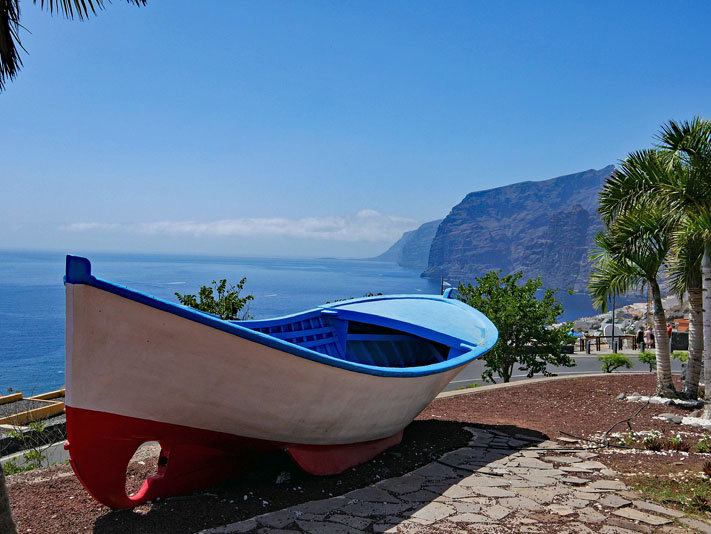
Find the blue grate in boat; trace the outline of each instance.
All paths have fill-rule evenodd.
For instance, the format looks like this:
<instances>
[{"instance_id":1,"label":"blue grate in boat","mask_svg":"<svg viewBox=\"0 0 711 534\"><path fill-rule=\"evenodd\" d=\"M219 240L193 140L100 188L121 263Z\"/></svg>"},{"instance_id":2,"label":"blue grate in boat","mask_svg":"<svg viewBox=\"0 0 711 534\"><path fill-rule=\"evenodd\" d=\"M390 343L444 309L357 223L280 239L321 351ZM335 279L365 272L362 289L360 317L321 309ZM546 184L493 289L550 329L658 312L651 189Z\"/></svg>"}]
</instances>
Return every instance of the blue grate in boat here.
<instances>
[{"instance_id":1,"label":"blue grate in boat","mask_svg":"<svg viewBox=\"0 0 711 534\"><path fill-rule=\"evenodd\" d=\"M311 314L274 320L248 321L241 324L273 337L343 360L381 367L400 368L415 367L433 364L447 359L448 349L430 341L416 336L370 325L356 325L353 332L348 332L349 322L323 316L320 312Z\"/></svg>"},{"instance_id":2,"label":"blue grate in boat","mask_svg":"<svg viewBox=\"0 0 711 534\"><path fill-rule=\"evenodd\" d=\"M276 338L331 356L339 358L343 356L336 330L333 325L325 325L323 317L319 316L309 317L282 324L272 324L253 328L258 331Z\"/></svg>"}]
</instances>

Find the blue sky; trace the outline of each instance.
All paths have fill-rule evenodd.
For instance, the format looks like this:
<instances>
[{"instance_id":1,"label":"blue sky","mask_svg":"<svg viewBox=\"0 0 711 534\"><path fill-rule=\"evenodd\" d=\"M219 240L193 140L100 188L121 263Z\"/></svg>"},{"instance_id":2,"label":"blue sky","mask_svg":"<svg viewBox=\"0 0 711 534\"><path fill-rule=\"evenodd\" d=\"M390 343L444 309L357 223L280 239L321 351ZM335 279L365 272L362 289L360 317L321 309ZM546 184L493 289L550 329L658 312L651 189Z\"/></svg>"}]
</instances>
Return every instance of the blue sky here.
<instances>
[{"instance_id":1,"label":"blue sky","mask_svg":"<svg viewBox=\"0 0 711 534\"><path fill-rule=\"evenodd\" d=\"M711 5L706 2L434 2L414 1L265 2L152 0L142 9L117 0L89 21L66 21L25 0L22 7L24 68L0 97L0 248L49 249L70 252L117 251L244 255L359 257L381 253L406 230L443 216L469 192L527 180L541 180L614 163L633 150L649 146L663 121L711 115L711 67L707 31Z\"/></svg>"}]
</instances>

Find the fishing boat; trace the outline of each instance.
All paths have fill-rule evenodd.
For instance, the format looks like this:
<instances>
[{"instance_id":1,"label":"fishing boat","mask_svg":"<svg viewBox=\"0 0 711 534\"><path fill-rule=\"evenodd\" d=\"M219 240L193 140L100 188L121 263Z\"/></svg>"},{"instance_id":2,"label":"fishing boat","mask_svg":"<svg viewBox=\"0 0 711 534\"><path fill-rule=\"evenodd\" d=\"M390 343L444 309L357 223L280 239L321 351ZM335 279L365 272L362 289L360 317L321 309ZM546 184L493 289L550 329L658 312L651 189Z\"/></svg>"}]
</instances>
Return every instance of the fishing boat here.
<instances>
[{"instance_id":1,"label":"fishing boat","mask_svg":"<svg viewBox=\"0 0 711 534\"><path fill-rule=\"evenodd\" d=\"M484 315L449 294L380 296L335 302L301 313L273 319L232 322L94 277L88 258L66 256L66 388L67 448L75 474L96 500L112 508L131 508L154 498L185 494L234 476L245 470L256 451L284 450L303 469L316 475L335 474L369 459L401 441L403 430L467 363L488 351L497 341L498 331ZM146 442L159 442L161 449L156 473L145 480L140 490L131 496L126 492L126 469L136 450Z\"/></svg>"}]
</instances>

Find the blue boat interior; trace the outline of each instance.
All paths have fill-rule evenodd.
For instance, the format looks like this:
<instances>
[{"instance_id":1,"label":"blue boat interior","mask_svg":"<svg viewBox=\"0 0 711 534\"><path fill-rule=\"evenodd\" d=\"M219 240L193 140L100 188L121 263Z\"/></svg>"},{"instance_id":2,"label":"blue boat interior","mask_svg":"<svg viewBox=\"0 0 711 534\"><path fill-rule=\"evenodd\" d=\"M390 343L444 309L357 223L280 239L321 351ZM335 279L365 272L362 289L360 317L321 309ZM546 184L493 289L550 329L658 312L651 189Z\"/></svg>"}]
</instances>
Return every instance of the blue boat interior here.
<instances>
[{"instance_id":1,"label":"blue boat interior","mask_svg":"<svg viewBox=\"0 0 711 534\"><path fill-rule=\"evenodd\" d=\"M373 324L338 318L337 314L329 315L327 310L316 310L298 316L260 321L243 321L240 325L268 335L341 360L383 367L392 367L403 368L429 365L447 360L451 356L459 355L462 351L440 343L401 331Z\"/></svg>"}]
</instances>

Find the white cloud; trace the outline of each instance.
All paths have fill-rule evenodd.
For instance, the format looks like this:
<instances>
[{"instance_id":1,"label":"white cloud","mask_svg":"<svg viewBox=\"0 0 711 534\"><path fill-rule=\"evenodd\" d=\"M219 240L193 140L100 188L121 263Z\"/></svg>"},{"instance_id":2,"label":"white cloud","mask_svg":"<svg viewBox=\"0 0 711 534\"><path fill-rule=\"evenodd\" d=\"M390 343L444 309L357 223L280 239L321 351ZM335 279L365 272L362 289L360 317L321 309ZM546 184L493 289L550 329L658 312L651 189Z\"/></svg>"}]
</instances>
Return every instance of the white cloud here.
<instances>
[{"instance_id":1,"label":"white cloud","mask_svg":"<svg viewBox=\"0 0 711 534\"><path fill-rule=\"evenodd\" d=\"M359 241L372 242L397 240L406 231L414 229L417 225L417 221L408 218L383 214L371 209L364 209L354 215L346 216L310 217L299 219L275 218L246 218L211 221L165 221L134 223L114 223L82 222L65 225L60 229L71 232L111 232L156 235L203 237L282 237L355 242Z\"/></svg>"}]
</instances>

